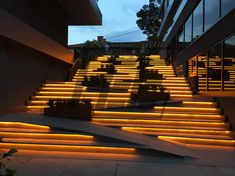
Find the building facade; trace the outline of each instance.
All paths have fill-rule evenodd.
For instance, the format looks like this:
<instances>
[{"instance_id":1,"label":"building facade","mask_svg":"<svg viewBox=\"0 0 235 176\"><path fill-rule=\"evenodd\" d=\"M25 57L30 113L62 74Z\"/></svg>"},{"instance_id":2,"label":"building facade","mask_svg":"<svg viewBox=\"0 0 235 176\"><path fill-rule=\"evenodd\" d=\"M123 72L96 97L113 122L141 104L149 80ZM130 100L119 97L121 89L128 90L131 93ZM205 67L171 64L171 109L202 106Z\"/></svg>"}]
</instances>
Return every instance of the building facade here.
<instances>
[{"instance_id":1,"label":"building facade","mask_svg":"<svg viewBox=\"0 0 235 176\"><path fill-rule=\"evenodd\" d=\"M165 0L161 2L160 11L162 22L158 35L161 42L160 56L166 60L168 64L172 64L177 75L183 75L189 78L196 92L211 91L235 91L235 25L234 21L235 17L235 0Z\"/></svg>"},{"instance_id":2,"label":"building facade","mask_svg":"<svg viewBox=\"0 0 235 176\"><path fill-rule=\"evenodd\" d=\"M9 107L24 105L24 101L30 96L43 81L48 80L52 80L63 81L67 79L69 71L73 64L73 51L69 50L67 46L68 25L102 25L102 16L96 0L48 0L44 1L38 0L1 0L0 7L0 82L0 110Z\"/></svg>"}]
</instances>

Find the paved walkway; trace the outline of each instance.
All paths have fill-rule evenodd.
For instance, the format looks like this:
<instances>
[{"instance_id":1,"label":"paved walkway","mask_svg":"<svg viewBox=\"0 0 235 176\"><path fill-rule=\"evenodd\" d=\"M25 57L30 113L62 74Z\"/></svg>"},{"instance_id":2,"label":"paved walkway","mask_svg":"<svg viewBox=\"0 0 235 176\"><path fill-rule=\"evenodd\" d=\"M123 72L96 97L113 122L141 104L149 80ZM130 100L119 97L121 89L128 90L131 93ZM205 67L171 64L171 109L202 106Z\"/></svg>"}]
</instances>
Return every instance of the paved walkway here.
<instances>
[{"instance_id":1,"label":"paved walkway","mask_svg":"<svg viewBox=\"0 0 235 176\"><path fill-rule=\"evenodd\" d=\"M235 152L231 150L224 151L224 150L203 150L194 149L193 151L198 154L201 158L196 160L188 158L182 159L178 159L170 157L144 156L135 158L129 157L121 159L115 158L109 158L95 157L92 159L86 159L86 156L67 158L65 157L61 158L55 155L45 157L42 155L38 154L38 156L34 155L32 156L28 153L24 155L13 157L9 166L17 171L16 176L90 176L164 176L235 176Z\"/></svg>"}]
</instances>

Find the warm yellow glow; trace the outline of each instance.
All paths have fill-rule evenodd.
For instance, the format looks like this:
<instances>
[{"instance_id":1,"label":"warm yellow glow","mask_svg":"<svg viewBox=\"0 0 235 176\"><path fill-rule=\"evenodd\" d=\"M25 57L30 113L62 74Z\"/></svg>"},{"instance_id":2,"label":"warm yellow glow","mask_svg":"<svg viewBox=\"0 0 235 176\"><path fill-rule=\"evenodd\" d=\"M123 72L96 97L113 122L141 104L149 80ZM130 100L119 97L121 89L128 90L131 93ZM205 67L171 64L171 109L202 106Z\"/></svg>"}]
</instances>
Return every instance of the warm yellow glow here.
<instances>
[{"instance_id":1,"label":"warm yellow glow","mask_svg":"<svg viewBox=\"0 0 235 176\"><path fill-rule=\"evenodd\" d=\"M19 122L0 122L0 127L5 127L18 128L22 128L35 129L46 130L50 130L50 127L46 126L31 124Z\"/></svg>"},{"instance_id":2,"label":"warm yellow glow","mask_svg":"<svg viewBox=\"0 0 235 176\"><path fill-rule=\"evenodd\" d=\"M190 118L195 117L212 118L219 118L223 117L222 115L210 114L192 114L186 113L182 114L176 113L178 114L172 113L159 113L155 112L151 113L135 112L123 112L105 111L94 111L94 115L108 115L110 119L111 117L112 119L112 115L114 115L114 117L119 116L119 118L124 117L124 118L131 117L148 117L152 118L157 117L188 117Z\"/></svg>"},{"instance_id":3,"label":"warm yellow glow","mask_svg":"<svg viewBox=\"0 0 235 176\"><path fill-rule=\"evenodd\" d=\"M196 111L194 110L201 111L208 111L217 112L220 110L216 108L202 108L188 107L169 107L157 106L159 107L154 107L155 110L163 110L161 109L168 110L178 110L189 111L191 110Z\"/></svg>"},{"instance_id":4,"label":"warm yellow glow","mask_svg":"<svg viewBox=\"0 0 235 176\"><path fill-rule=\"evenodd\" d=\"M196 105L214 105L214 102L206 102L192 101L183 101L183 104Z\"/></svg>"},{"instance_id":5,"label":"warm yellow glow","mask_svg":"<svg viewBox=\"0 0 235 176\"><path fill-rule=\"evenodd\" d=\"M189 141L196 142L204 142L208 144L211 143L221 143L235 145L235 140L231 140L215 139L211 139L195 138L180 137L166 136L158 136L159 139L168 140L175 140L185 142Z\"/></svg>"},{"instance_id":6,"label":"warm yellow glow","mask_svg":"<svg viewBox=\"0 0 235 176\"><path fill-rule=\"evenodd\" d=\"M200 126L221 127L225 124L222 122L204 122L186 121L182 121L164 120L145 120L127 119L113 119L97 118L93 118L92 120L93 122L108 123L122 123L126 125L131 124L140 124L138 125L147 124L153 125L156 124L162 124L160 125L166 124L183 125L196 126Z\"/></svg>"},{"instance_id":7,"label":"warm yellow glow","mask_svg":"<svg viewBox=\"0 0 235 176\"><path fill-rule=\"evenodd\" d=\"M83 97L79 96L59 96L61 97L55 96L33 96L33 98L40 99L59 99L57 98L62 99L69 99L80 98L96 100L105 100L109 101L111 100L122 101L126 101L130 100L130 98L122 97L124 98L116 97L95 97L87 96Z\"/></svg>"},{"instance_id":8,"label":"warm yellow glow","mask_svg":"<svg viewBox=\"0 0 235 176\"><path fill-rule=\"evenodd\" d=\"M69 87L65 87L67 88L61 87L44 87L40 88L40 90L45 91L79 91L77 90L82 91L86 91L87 89L88 88L83 88L79 89L81 88L77 88L71 87L73 88Z\"/></svg>"},{"instance_id":9,"label":"warm yellow glow","mask_svg":"<svg viewBox=\"0 0 235 176\"><path fill-rule=\"evenodd\" d=\"M223 135L229 135L227 136L231 135L231 131L223 131L209 130L205 130L201 129L197 130L193 129L179 129L181 128L174 129L158 128L152 128L130 127L121 127L122 130L130 131L135 132L146 133L150 132L152 134L159 132L176 133L186 133L193 134L191 133L200 134L211 134L218 135L216 134Z\"/></svg>"},{"instance_id":10,"label":"warm yellow glow","mask_svg":"<svg viewBox=\"0 0 235 176\"><path fill-rule=\"evenodd\" d=\"M129 148L111 147L93 146L82 146L56 145L50 145L34 144L30 144L12 143L0 143L0 148L3 149L8 149L14 147L18 149L29 150L54 151L63 151L70 152L68 151L77 152L92 152L97 153L95 152L104 153L112 153L131 154L135 154L136 150L135 148Z\"/></svg>"},{"instance_id":11,"label":"warm yellow glow","mask_svg":"<svg viewBox=\"0 0 235 176\"><path fill-rule=\"evenodd\" d=\"M110 96L125 97L130 96L130 93L110 93L94 92L67 92L69 91L65 92L51 92L53 91L48 92L44 91L45 92L40 91L36 93L44 95L43 94L51 95L55 94L66 95L72 95L70 94L74 95L87 96Z\"/></svg>"},{"instance_id":12,"label":"warm yellow glow","mask_svg":"<svg viewBox=\"0 0 235 176\"><path fill-rule=\"evenodd\" d=\"M30 105L32 106L26 106L26 108L31 109L41 109L48 108L50 107L46 105L42 106L44 105L39 106L35 105Z\"/></svg>"},{"instance_id":13,"label":"warm yellow glow","mask_svg":"<svg viewBox=\"0 0 235 176\"><path fill-rule=\"evenodd\" d=\"M29 138L46 139L56 139L73 140L91 140L95 137L88 135L72 134L53 134L37 133L22 133L6 132L0 132L0 136L3 137L12 138L10 137L17 138Z\"/></svg>"},{"instance_id":14,"label":"warm yellow glow","mask_svg":"<svg viewBox=\"0 0 235 176\"><path fill-rule=\"evenodd\" d=\"M65 88L69 87L71 88L71 87L76 89L83 90L87 90L87 87L78 85L76 83L72 82L71 84L45 84L42 86L54 87L52 88L57 87L64 87L62 88L67 87Z\"/></svg>"}]
</instances>

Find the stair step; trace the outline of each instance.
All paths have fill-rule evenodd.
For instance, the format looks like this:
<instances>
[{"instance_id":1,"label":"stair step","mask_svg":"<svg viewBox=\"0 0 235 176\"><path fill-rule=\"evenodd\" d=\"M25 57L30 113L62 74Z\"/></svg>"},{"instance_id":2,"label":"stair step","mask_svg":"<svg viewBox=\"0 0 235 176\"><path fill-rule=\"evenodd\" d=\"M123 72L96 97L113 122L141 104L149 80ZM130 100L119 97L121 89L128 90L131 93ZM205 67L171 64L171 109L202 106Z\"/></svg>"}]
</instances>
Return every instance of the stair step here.
<instances>
[{"instance_id":1,"label":"stair step","mask_svg":"<svg viewBox=\"0 0 235 176\"><path fill-rule=\"evenodd\" d=\"M213 108L217 107L217 103L216 102L212 102L198 101L183 101L182 104L182 106L186 107L190 106L190 107L194 106L192 107L206 107L210 108L211 106L211 108L215 107Z\"/></svg>"},{"instance_id":2,"label":"stair step","mask_svg":"<svg viewBox=\"0 0 235 176\"><path fill-rule=\"evenodd\" d=\"M36 144L18 143L0 143L0 149L3 149L16 148L19 150L27 150L46 151L54 151L73 152L80 152L97 153L101 153L120 154L136 154L136 149L134 148L116 147L97 146L80 146L62 145L50 145Z\"/></svg>"},{"instance_id":3,"label":"stair step","mask_svg":"<svg viewBox=\"0 0 235 176\"><path fill-rule=\"evenodd\" d=\"M222 146L229 146L233 147L235 146L235 142L234 140L230 140L214 139L209 139L197 138L181 137L164 136L158 136L158 138L163 140L174 141L183 143L188 144L205 145Z\"/></svg>"},{"instance_id":4,"label":"stair step","mask_svg":"<svg viewBox=\"0 0 235 176\"><path fill-rule=\"evenodd\" d=\"M109 102L129 102L130 100L130 98L122 97L100 97L88 96L90 97L86 96L58 96L60 97L56 96L32 96L31 99L34 100L41 100L58 99L92 99L92 101Z\"/></svg>"},{"instance_id":5,"label":"stair step","mask_svg":"<svg viewBox=\"0 0 235 176\"><path fill-rule=\"evenodd\" d=\"M205 121L206 122L213 121L220 122L224 120L224 116L223 115L213 114L203 114L177 113L161 113L154 112L150 113L142 112L128 112L100 111L94 111L93 116L94 117L97 119L98 118L106 118L106 117L110 119L121 119L136 120L134 119L141 120L171 120L180 121L184 120L189 121L197 121L201 122Z\"/></svg>"},{"instance_id":6,"label":"stair step","mask_svg":"<svg viewBox=\"0 0 235 176\"><path fill-rule=\"evenodd\" d=\"M210 129L210 127L218 128L222 128L226 129L229 128L228 124L221 122L208 122L199 121L201 122L193 121L186 121L168 120L147 120L139 119L141 120L135 119L124 119L118 118L120 119L102 118L92 118L92 121L95 122L104 124L112 126L120 126L120 127L125 126L133 126L133 124L140 127L144 127L141 125L150 125L149 127L156 125L174 126L180 128L184 128L189 126L200 127L205 127L209 129Z\"/></svg>"},{"instance_id":7,"label":"stair step","mask_svg":"<svg viewBox=\"0 0 235 176\"><path fill-rule=\"evenodd\" d=\"M0 137L3 138L17 138L24 139L22 138L39 139L48 139L53 140L51 139L68 140L76 140L89 141L94 140L94 137L89 135L71 134L59 134L41 133L24 133L6 132L0 132Z\"/></svg>"},{"instance_id":8,"label":"stair step","mask_svg":"<svg viewBox=\"0 0 235 176\"><path fill-rule=\"evenodd\" d=\"M232 139L231 135L232 135L230 131L225 131L207 130L201 130L183 129L174 129L156 128L146 128L128 127L122 127L122 130L131 131L129 132L134 132L147 135L160 136L165 136L184 137L190 137L205 138L224 139Z\"/></svg>"},{"instance_id":9,"label":"stair step","mask_svg":"<svg viewBox=\"0 0 235 176\"><path fill-rule=\"evenodd\" d=\"M121 98L128 97L126 98L130 97L131 94L129 93L112 93L108 92L110 93L94 92L80 92L76 91L68 92L57 92L59 91L54 92L40 91L41 92L36 92L35 95L51 95L66 96L70 95L71 96L90 97L123 97Z\"/></svg>"},{"instance_id":10,"label":"stair step","mask_svg":"<svg viewBox=\"0 0 235 176\"><path fill-rule=\"evenodd\" d=\"M0 128L12 128L16 129L14 128L28 129L43 130L41 131L49 132L50 130L51 129L47 126L38 125L34 124L31 124L19 122L0 122Z\"/></svg>"},{"instance_id":11,"label":"stair step","mask_svg":"<svg viewBox=\"0 0 235 176\"><path fill-rule=\"evenodd\" d=\"M157 111L156 112L183 112L191 113L196 112L200 114L208 113L213 114L220 114L221 112L221 110L217 108L207 108L191 107L173 107L163 106L165 107L161 106L156 106L153 108Z\"/></svg>"}]
</instances>

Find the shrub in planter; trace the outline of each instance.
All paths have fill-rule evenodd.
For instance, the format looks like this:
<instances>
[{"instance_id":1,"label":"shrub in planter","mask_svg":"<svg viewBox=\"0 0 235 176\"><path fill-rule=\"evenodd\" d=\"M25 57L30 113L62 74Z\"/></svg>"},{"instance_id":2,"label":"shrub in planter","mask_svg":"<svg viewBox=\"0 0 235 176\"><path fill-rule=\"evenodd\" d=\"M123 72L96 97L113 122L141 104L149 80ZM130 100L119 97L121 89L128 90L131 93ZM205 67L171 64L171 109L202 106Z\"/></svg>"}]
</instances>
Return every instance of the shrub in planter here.
<instances>
[{"instance_id":1,"label":"shrub in planter","mask_svg":"<svg viewBox=\"0 0 235 176\"><path fill-rule=\"evenodd\" d=\"M137 94L132 94L132 101L143 102L141 103L146 102L163 101L168 100L170 98L170 94L167 92L165 92L165 88L163 86L159 85L140 85Z\"/></svg>"},{"instance_id":2,"label":"shrub in planter","mask_svg":"<svg viewBox=\"0 0 235 176\"><path fill-rule=\"evenodd\" d=\"M83 86L91 87L104 88L106 89L109 88L109 85L105 77L103 76L105 75L100 75L98 76L89 76L91 77L84 76L84 81L82 83Z\"/></svg>"},{"instance_id":3,"label":"shrub in planter","mask_svg":"<svg viewBox=\"0 0 235 176\"><path fill-rule=\"evenodd\" d=\"M44 115L47 116L53 116L60 117L71 118L81 120L91 120L92 116L92 109L91 100L87 99L88 100L70 99L50 99L48 103L49 108L44 108Z\"/></svg>"},{"instance_id":4,"label":"shrub in planter","mask_svg":"<svg viewBox=\"0 0 235 176\"><path fill-rule=\"evenodd\" d=\"M115 74L116 72L115 68L113 64L109 64L111 65L105 65L105 68L104 65L101 65L101 68L98 68L97 71L106 72L109 74Z\"/></svg>"},{"instance_id":5,"label":"shrub in planter","mask_svg":"<svg viewBox=\"0 0 235 176\"><path fill-rule=\"evenodd\" d=\"M109 58L107 62L110 63L114 64L115 65L121 65L122 62L121 61L117 61L117 58L116 60L117 57L112 57L110 58Z\"/></svg>"},{"instance_id":6,"label":"shrub in planter","mask_svg":"<svg viewBox=\"0 0 235 176\"><path fill-rule=\"evenodd\" d=\"M154 70L145 70L145 72L143 72L143 74L141 78L144 80L149 79L155 79L162 80L163 79L163 75L158 73L158 71Z\"/></svg>"}]
</instances>

